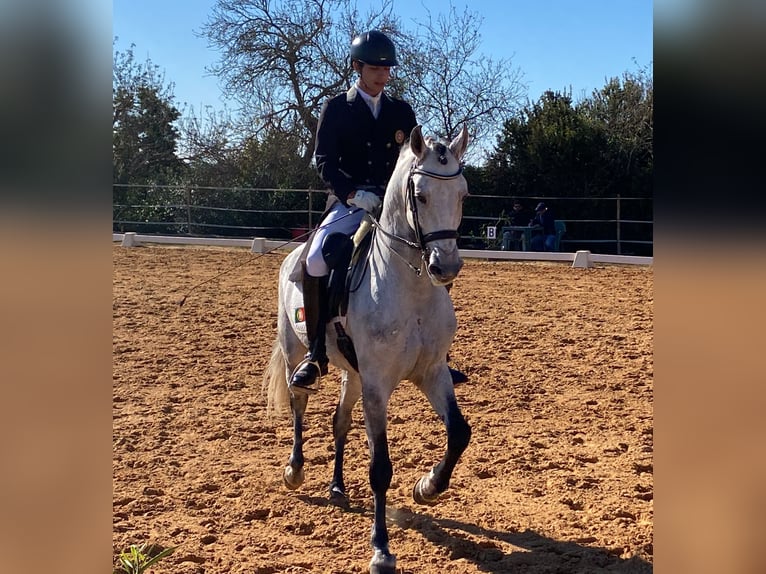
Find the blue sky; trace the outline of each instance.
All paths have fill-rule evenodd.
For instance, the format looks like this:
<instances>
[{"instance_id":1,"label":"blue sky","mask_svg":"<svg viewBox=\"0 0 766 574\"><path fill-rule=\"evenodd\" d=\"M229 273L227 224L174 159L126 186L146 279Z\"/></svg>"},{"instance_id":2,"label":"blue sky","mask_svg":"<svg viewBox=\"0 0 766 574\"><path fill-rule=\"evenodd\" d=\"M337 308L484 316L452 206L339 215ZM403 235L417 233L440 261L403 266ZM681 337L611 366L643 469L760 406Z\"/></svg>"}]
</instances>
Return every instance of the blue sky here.
<instances>
[{"instance_id":1,"label":"blue sky","mask_svg":"<svg viewBox=\"0 0 766 574\"><path fill-rule=\"evenodd\" d=\"M520 70L531 100L537 100L545 90L571 90L575 101L603 86L609 78L650 65L653 60L653 2L649 0L469 0L469 9L483 17L481 54L497 59L510 58L512 66ZM216 78L209 75L204 69L217 61L218 53L207 47L207 41L197 36L215 4L215 0L113 0L113 36L118 37L117 48L123 50L135 43L134 54L139 61L149 58L165 72L166 81L174 83L176 102L190 104L197 112L203 105L222 110L224 105ZM428 12L420 0L394 0L394 7L406 28L411 29L413 20L426 21ZM449 4L428 2L433 16ZM357 4L361 12L378 1L358 0ZM461 14L466 2L453 0L453 4Z\"/></svg>"}]
</instances>

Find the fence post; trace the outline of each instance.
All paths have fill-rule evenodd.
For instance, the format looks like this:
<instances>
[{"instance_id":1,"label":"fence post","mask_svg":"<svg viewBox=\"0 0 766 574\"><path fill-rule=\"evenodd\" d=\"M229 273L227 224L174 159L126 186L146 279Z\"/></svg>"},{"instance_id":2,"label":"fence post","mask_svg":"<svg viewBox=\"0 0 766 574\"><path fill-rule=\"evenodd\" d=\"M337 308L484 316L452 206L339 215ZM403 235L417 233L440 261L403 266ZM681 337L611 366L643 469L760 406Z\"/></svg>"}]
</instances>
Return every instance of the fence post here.
<instances>
[{"instance_id":1,"label":"fence post","mask_svg":"<svg viewBox=\"0 0 766 574\"><path fill-rule=\"evenodd\" d=\"M620 255L621 253L621 209L620 194L617 194L616 207L616 226L617 254Z\"/></svg>"},{"instance_id":2,"label":"fence post","mask_svg":"<svg viewBox=\"0 0 766 574\"><path fill-rule=\"evenodd\" d=\"M308 192L308 228L309 230L313 229L312 222L312 207L313 189L310 188Z\"/></svg>"},{"instance_id":3,"label":"fence post","mask_svg":"<svg viewBox=\"0 0 766 574\"><path fill-rule=\"evenodd\" d=\"M187 222L187 235L191 235L192 232L191 227L191 210L190 206L191 202L191 189L187 187L185 195L186 202Z\"/></svg>"}]
</instances>

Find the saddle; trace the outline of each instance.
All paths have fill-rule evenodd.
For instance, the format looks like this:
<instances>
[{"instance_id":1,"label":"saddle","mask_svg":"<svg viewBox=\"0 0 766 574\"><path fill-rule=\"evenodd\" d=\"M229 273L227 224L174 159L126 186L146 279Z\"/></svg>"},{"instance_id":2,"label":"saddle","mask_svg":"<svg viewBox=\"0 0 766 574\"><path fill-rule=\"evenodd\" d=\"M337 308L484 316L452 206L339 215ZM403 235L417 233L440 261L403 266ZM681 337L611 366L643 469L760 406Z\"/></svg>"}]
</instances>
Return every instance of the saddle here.
<instances>
[{"instance_id":1,"label":"saddle","mask_svg":"<svg viewBox=\"0 0 766 574\"><path fill-rule=\"evenodd\" d=\"M328 285L329 306L330 316L336 318L345 318L347 312L349 295L353 278L358 276L364 270L362 263L366 261L366 254L369 249L372 237L370 233L371 228L371 221L366 215L356 233L350 238L342 234L332 234L326 238L322 250L326 261L331 270Z\"/></svg>"},{"instance_id":2,"label":"saddle","mask_svg":"<svg viewBox=\"0 0 766 574\"><path fill-rule=\"evenodd\" d=\"M353 343L344 328L348 306L349 294L352 289L353 279L359 277L364 271L366 264L366 255L370 248L372 237L371 231L372 227L369 215L365 217L354 235L350 237L342 233L334 233L327 236L322 244L322 254L330 270L328 281L328 316L336 334L337 347L352 367L358 371L358 361ZM305 273L305 266L301 264L301 269Z\"/></svg>"}]
</instances>

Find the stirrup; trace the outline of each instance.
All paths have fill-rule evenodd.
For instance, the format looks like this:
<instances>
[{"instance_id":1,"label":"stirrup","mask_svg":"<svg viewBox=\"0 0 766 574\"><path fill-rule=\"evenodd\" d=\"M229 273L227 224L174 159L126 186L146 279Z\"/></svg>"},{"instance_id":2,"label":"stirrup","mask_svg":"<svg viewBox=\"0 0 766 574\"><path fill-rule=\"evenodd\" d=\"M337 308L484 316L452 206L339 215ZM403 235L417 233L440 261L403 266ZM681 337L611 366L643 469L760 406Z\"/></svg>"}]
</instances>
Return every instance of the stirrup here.
<instances>
[{"instance_id":1,"label":"stirrup","mask_svg":"<svg viewBox=\"0 0 766 574\"><path fill-rule=\"evenodd\" d=\"M305 357L296 367L291 374L288 386L291 393L308 394L315 394L318 390L318 384L322 375L327 373L327 367L324 368L324 373L320 361L315 361ZM312 384L305 386L294 383L295 376L303 367L312 366L316 369L317 373Z\"/></svg>"}]
</instances>

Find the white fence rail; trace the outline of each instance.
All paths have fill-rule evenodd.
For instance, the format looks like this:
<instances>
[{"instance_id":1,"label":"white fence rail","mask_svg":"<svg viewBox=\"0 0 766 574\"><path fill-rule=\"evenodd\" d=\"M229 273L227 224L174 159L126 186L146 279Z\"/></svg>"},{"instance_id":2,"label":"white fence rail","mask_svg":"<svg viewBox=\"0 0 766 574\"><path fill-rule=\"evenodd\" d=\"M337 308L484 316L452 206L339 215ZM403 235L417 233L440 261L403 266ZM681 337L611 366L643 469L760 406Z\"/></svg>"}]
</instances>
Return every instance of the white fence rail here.
<instances>
[{"instance_id":1,"label":"white fence rail","mask_svg":"<svg viewBox=\"0 0 766 574\"><path fill-rule=\"evenodd\" d=\"M460 257L493 260L545 261L571 262L574 267L589 267L597 263L637 265L653 265L653 257L599 254L581 250L573 253L559 252L504 251L459 249ZM113 242L119 242L126 247L135 247L144 244L165 244L194 245L249 248L253 253L264 253L279 249L293 249L303 243L292 241L276 241L263 238L246 239L238 238L212 238L202 237L145 235L129 232L122 234L113 232Z\"/></svg>"}]
</instances>

